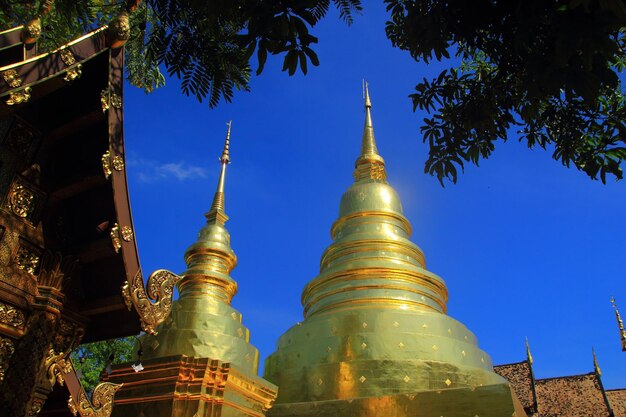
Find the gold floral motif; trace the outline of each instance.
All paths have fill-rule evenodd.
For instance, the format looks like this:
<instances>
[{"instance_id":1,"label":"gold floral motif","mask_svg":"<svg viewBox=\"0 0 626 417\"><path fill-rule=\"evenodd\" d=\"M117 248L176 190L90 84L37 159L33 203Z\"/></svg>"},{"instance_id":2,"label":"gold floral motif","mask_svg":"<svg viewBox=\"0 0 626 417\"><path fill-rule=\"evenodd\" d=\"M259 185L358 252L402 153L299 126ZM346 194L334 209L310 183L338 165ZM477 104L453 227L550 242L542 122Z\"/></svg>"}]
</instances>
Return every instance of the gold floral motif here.
<instances>
[{"instance_id":1,"label":"gold floral motif","mask_svg":"<svg viewBox=\"0 0 626 417\"><path fill-rule=\"evenodd\" d=\"M70 66L76 63L76 60L73 54L69 48L65 48L59 52L62 60L67 66Z\"/></svg>"},{"instance_id":2,"label":"gold floral motif","mask_svg":"<svg viewBox=\"0 0 626 417\"><path fill-rule=\"evenodd\" d=\"M125 163L124 165L124 160L120 155L116 155L111 161L114 169L119 172L120 172L124 169Z\"/></svg>"},{"instance_id":3,"label":"gold floral motif","mask_svg":"<svg viewBox=\"0 0 626 417\"><path fill-rule=\"evenodd\" d=\"M100 95L102 112L104 113L112 107L118 109L122 108L122 100L120 96L109 89L101 91Z\"/></svg>"},{"instance_id":4,"label":"gold floral motif","mask_svg":"<svg viewBox=\"0 0 626 417\"><path fill-rule=\"evenodd\" d=\"M114 223L114 224L110 231L110 236L114 250L118 254L122 246L122 243L120 239L120 228L118 224L119 223Z\"/></svg>"},{"instance_id":5,"label":"gold floral motif","mask_svg":"<svg viewBox=\"0 0 626 417\"><path fill-rule=\"evenodd\" d=\"M107 34L108 41L110 48L118 48L122 46L126 43L129 38L130 34L130 26L129 15L127 12L123 12L112 20L109 26Z\"/></svg>"},{"instance_id":6,"label":"gold floral motif","mask_svg":"<svg viewBox=\"0 0 626 417\"><path fill-rule=\"evenodd\" d=\"M4 378L6 370L8 367L9 361L13 353L14 353L15 347L13 340L7 337L0 336L0 382L2 382Z\"/></svg>"},{"instance_id":7,"label":"gold floral motif","mask_svg":"<svg viewBox=\"0 0 626 417\"><path fill-rule=\"evenodd\" d=\"M0 302L0 323L6 324L16 328L23 328L25 323L25 318L24 313L20 310L8 304Z\"/></svg>"},{"instance_id":8,"label":"gold floral motif","mask_svg":"<svg viewBox=\"0 0 626 417\"><path fill-rule=\"evenodd\" d=\"M110 96L110 105L115 108L119 110L122 106L122 100L120 96L114 93L111 93Z\"/></svg>"},{"instance_id":9,"label":"gold floral motif","mask_svg":"<svg viewBox=\"0 0 626 417\"><path fill-rule=\"evenodd\" d=\"M109 91L107 90L102 90L100 94L101 106L103 114L104 113L109 109Z\"/></svg>"},{"instance_id":10,"label":"gold floral motif","mask_svg":"<svg viewBox=\"0 0 626 417\"><path fill-rule=\"evenodd\" d=\"M123 226L121 229L121 236L124 241L128 242L132 241L134 235L132 229L128 226Z\"/></svg>"},{"instance_id":11,"label":"gold floral motif","mask_svg":"<svg viewBox=\"0 0 626 417\"><path fill-rule=\"evenodd\" d=\"M42 409L44 404L44 400L43 399L35 398L31 404L30 409L28 413L28 417L35 417L40 413Z\"/></svg>"},{"instance_id":12,"label":"gold floral motif","mask_svg":"<svg viewBox=\"0 0 626 417\"><path fill-rule=\"evenodd\" d=\"M155 327L167 319L170 313L172 305L173 288L181 277L169 271L160 269L153 272L148 279L145 290L141 270L139 270L131 282L126 281L122 289L122 294L129 310L134 307L140 317L143 330L151 334L157 334Z\"/></svg>"},{"instance_id":13,"label":"gold floral motif","mask_svg":"<svg viewBox=\"0 0 626 417\"><path fill-rule=\"evenodd\" d=\"M65 81L70 81L74 80L78 78L82 75L82 66L79 62L74 68L68 69L64 78ZM66 48L60 51L60 56L63 62L68 66L72 66L77 62L73 54L69 48Z\"/></svg>"},{"instance_id":14,"label":"gold floral motif","mask_svg":"<svg viewBox=\"0 0 626 417\"><path fill-rule=\"evenodd\" d=\"M40 256L32 250L24 246L20 246L16 255L16 259L15 260L18 267L23 270L32 275L35 275L38 269L40 261Z\"/></svg>"},{"instance_id":15,"label":"gold floral motif","mask_svg":"<svg viewBox=\"0 0 626 417\"><path fill-rule=\"evenodd\" d=\"M12 88L17 88L21 86L22 85L22 81L18 74L16 70L11 69L11 70L4 71L3 76L4 79L7 84Z\"/></svg>"},{"instance_id":16,"label":"gold floral motif","mask_svg":"<svg viewBox=\"0 0 626 417\"><path fill-rule=\"evenodd\" d=\"M25 44L31 44L35 42L40 36L42 31L41 22L41 18L37 18L30 21L23 27L21 35L22 39Z\"/></svg>"},{"instance_id":17,"label":"gold floral motif","mask_svg":"<svg viewBox=\"0 0 626 417\"><path fill-rule=\"evenodd\" d=\"M9 209L17 216L23 218L29 218L33 213L35 209L35 194L21 183L16 180L12 185L7 201Z\"/></svg>"},{"instance_id":18,"label":"gold floral motif","mask_svg":"<svg viewBox=\"0 0 626 417\"><path fill-rule=\"evenodd\" d=\"M6 101L6 105L15 105L28 102L31 96L32 91L31 87L26 87L22 90L18 91L13 91L9 92L9 97Z\"/></svg>"},{"instance_id":19,"label":"gold floral motif","mask_svg":"<svg viewBox=\"0 0 626 417\"><path fill-rule=\"evenodd\" d=\"M108 179L112 173L110 161L110 152L108 149L102 156L101 158L103 170L106 179Z\"/></svg>"}]
</instances>

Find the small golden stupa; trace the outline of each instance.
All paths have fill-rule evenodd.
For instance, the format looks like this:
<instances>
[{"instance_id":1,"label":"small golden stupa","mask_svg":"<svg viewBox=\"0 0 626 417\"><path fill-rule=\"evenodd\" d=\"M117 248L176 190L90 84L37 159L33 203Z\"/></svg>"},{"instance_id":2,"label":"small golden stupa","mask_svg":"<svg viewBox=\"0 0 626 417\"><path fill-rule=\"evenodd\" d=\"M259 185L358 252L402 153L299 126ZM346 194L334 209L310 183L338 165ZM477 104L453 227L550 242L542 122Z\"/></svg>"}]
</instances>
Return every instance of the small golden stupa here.
<instances>
[{"instance_id":1,"label":"small golden stupa","mask_svg":"<svg viewBox=\"0 0 626 417\"><path fill-rule=\"evenodd\" d=\"M230 245L230 236L224 224L229 219L224 210L224 193L226 166L230 163L229 145L230 123L221 159L221 171L216 192L210 210L206 215L207 223L200 231L197 241L188 248L185 254L187 269L176 283L180 296L173 305L169 317L156 328L155 334L147 334L140 339L140 347L143 352L140 363L116 367L105 380L125 384L116 394L113 417L234 417L245 416L262 417L271 406L276 396L276 386L257 376L259 359L258 350L249 343L249 331L242 323L242 315L229 304L237 291L237 283L230 277L230 273L237 263L237 258Z\"/></svg>"},{"instance_id":2,"label":"small golden stupa","mask_svg":"<svg viewBox=\"0 0 626 417\"><path fill-rule=\"evenodd\" d=\"M377 149L372 124L370 96L365 88L365 122L361 153L356 162L353 184L341 198L339 218L331 228L332 243L322 255L320 273L303 290L304 321L292 327L278 340L277 350L266 359L265 378L280 387L276 403L267 415L276 417L333 416L435 417L478 416L506 417L526 415L503 378L494 373L490 357L478 347L475 336L461 323L446 315L447 289L443 280L426 269L424 254L410 239L411 227L403 212L398 194L387 182L385 164Z\"/></svg>"}]
</instances>

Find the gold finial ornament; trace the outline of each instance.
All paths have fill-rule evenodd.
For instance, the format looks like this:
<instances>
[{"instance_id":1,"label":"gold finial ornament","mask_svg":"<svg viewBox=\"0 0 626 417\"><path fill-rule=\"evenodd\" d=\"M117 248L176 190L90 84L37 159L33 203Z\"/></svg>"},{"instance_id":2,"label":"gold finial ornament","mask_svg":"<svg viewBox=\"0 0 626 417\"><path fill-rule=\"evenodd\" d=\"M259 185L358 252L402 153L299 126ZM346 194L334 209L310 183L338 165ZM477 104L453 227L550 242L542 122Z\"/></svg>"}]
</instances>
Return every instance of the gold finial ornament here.
<instances>
[{"instance_id":1,"label":"gold finial ornament","mask_svg":"<svg viewBox=\"0 0 626 417\"><path fill-rule=\"evenodd\" d=\"M369 93L369 87L367 82L364 83L364 96L365 118L364 129L362 139L361 153L356 162L354 175L355 181L369 180L382 181L386 181L385 163L383 158L378 154L378 150L376 144L373 127L371 111L372 105Z\"/></svg>"},{"instance_id":2,"label":"gold finial ornament","mask_svg":"<svg viewBox=\"0 0 626 417\"><path fill-rule=\"evenodd\" d=\"M614 297L611 298L611 303L615 311L616 318L618 325L620 335L620 339L622 351L626 352L626 332L623 321L617 306L616 301Z\"/></svg>"},{"instance_id":3,"label":"gold finial ornament","mask_svg":"<svg viewBox=\"0 0 626 417\"><path fill-rule=\"evenodd\" d=\"M597 374L599 378L602 374L601 370L598 363L595 351L595 350L592 346L592 353L594 366L594 370L596 374Z\"/></svg>"},{"instance_id":4,"label":"gold finial ornament","mask_svg":"<svg viewBox=\"0 0 626 417\"><path fill-rule=\"evenodd\" d=\"M533 358L530 351L529 342L527 337L526 339L526 351L528 363L529 362L532 366L533 362Z\"/></svg>"}]
</instances>

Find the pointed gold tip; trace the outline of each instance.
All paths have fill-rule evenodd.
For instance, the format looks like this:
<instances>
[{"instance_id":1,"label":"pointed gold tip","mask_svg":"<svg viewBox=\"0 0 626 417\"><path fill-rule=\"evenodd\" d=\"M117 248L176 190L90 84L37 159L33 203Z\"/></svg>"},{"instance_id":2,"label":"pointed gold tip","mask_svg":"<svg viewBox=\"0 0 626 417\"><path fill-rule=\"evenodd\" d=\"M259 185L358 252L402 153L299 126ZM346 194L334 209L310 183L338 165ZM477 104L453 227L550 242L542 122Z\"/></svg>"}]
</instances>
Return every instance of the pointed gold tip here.
<instances>
[{"instance_id":1,"label":"pointed gold tip","mask_svg":"<svg viewBox=\"0 0 626 417\"><path fill-rule=\"evenodd\" d=\"M598 363L595 351L595 350L592 346L592 353L594 365L594 371L598 374L596 375L601 376L602 374L601 370Z\"/></svg>"},{"instance_id":2,"label":"pointed gold tip","mask_svg":"<svg viewBox=\"0 0 626 417\"><path fill-rule=\"evenodd\" d=\"M228 127L224 146L222 154L220 158L220 162L225 163L227 164L231 162L230 157L229 151L229 147L231 132L232 120L227 123Z\"/></svg>"},{"instance_id":3,"label":"pointed gold tip","mask_svg":"<svg viewBox=\"0 0 626 417\"><path fill-rule=\"evenodd\" d=\"M226 166L231 162L229 150L231 132L232 120L227 123L228 127L224 146L222 154L219 159L221 163L221 170L215 195L209 212L205 215L209 223L223 224L229 219L224 212L225 206L224 189L225 191L225 182Z\"/></svg>"},{"instance_id":4,"label":"pointed gold tip","mask_svg":"<svg viewBox=\"0 0 626 417\"><path fill-rule=\"evenodd\" d=\"M378 153L374 133L371 112L372 105L369 93L368 83L363 81L365 108L365 121L363 134L362 138L361 153L356 162L354 175L355 181L370 179L381 181L386 181L386 173L384 165L384 160Z\"/></svg>"},{"instance_id":5,"label":"pointed gold tip","mask_svg":"<svg viewBox=\"0 0 626 417\"><path fill-rule=\"evenodd\" d=\"M526 338L526 350L527 358L530 364L533 364L533 358L531 354L530 349L528 338L527 336Z\"/></svg>"}]
</instances>

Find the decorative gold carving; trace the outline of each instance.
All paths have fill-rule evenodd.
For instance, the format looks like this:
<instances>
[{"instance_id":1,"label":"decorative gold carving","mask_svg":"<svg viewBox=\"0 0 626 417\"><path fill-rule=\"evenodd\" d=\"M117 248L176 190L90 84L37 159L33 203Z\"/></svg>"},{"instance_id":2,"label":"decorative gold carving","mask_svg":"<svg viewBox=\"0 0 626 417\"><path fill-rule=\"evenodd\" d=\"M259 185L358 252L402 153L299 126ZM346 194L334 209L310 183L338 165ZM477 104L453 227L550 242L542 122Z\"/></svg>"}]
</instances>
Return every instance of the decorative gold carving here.
<instances>
[{"instance_id":1,"label":"decorative gold carving","mask_svg":"<svg viewBox=\"0 0 626 417\"><path fill-rule=\"evenodd\" d=\"M115 170L119 172L120 172L124 169L125 163L124 165L124 160L120 155L116 155L116 156L112 158L112 165Z\"/></svg>"},{"instance_id":2,"label":"decorative gold carving","mask_svg":"<svg viewBox=\"0 0 626 417\"><path fill-rule=\"evenodd\" d=\"M63 352L57 353L52 349L50 349L45 363L47 371L48 380L51 386L53 386L57 383L62 386L65 384L65 376L73 371L71 362Z\"/></svg>"},{"instance_id":3,"label":"decorative gold carving","mask_svg":"<svg viewBox=\"0 0 626 417\"><path fill-rule=\"evenodd\" d=\"M60 51L60 55L62 60L68 67L74 65L75 67L68 69L64 78L65 81L72 81L78 78L82 75L82 64L78 63L76 66L76 60L73 54L69 48L66 48Z\"/></svg>"},{"instance_id":4,"label":"decorative gold carving","mask_svg":"<svg viewBox=\"0 0 626 417\"><path fill-rule=\"evenodd\" d=\"M120 229L118 223L114 223L114 224L110 231L110 236L112 243L114 249L116 253L119 253L120 249L121 249L122 243L120 239Z\"/></svg>"},{"instance_id":5,"label":"decorative gold carving","mask_svg":"<svg viewBox=\"0 0 626 417\"><path fill-rule=\"evenodd\" d=\"M37 18L32 20L25 24L22 30L21 37L24 43L28 45L35 43L40 36L42 31L41 22L41 18Z\"/></svg>"},{"instance_id":6,"label":"decorative gold carving","mask_svg":"<svg viewBox=\"0 0 626 417\"><path fill-rule=\"evenodd\" d=\"M124 241L128 242L132 241L134 234L132 229L128 226L123 226L121 229L121 236Z\"/></svg>"},{"instance_id":7,"label":"decorative gold carving","mask_svg":"<svg viewBox=\"0 0 626 417\"><path fill-rule=\"evenodd\" d=\"M106 179L108 179L112 173L110 161L110 152L108 149L102 156L101 158L103 171Z\"/></svg>"},{"instance_id":8,"label":"decorative gold carving","mask_svg":"<svg viewBox=\"0 0 626 417\"><path fill-rule=\"evenodd\" d=\"M122 100L120 96L114 93L111 93L110 96L110 105L115 108L119 110L122 106Z\"/></svg>"},{"instance_id":9,"label":"decorative gold carving","mask_svg":"<svg viewBox=\"0 0 626 417\"><path fill-rule=\"evenodd\" d=\"M31 87L26 87L22 90L18 91L13 91L9 92L9 99L5 100L7 105L14 105L23 103L28 102L31 96L32 91Z\"/></svg>"},{"instance_id":10,"label":"decorative gold carving","mask_svg":"<svg viewBox=\"0 0 626 417\"><path fill-rule=\"evenodd\" d=\"M26 87L19 91L14 90L9 92L9 97L6 101L6 104L11 105L19 104L26 102L30 99L31 93L31 87ZM19 88L22 84L22 80L19 76L16 70L11 69L11 70L4 71L3 76L4 80L10 87L14 89Z\"/></svg>"},{"instance_id":11,"label":"decorative gold carving","mask_svg":"<svg viewBox=\"0 0 626 417\"><path fill-rule=\"evenodd\" d=\"M57 382L62 385L66 384L70 393L68 400L68 407L75 416L79 415L82 417L110 417L113 405L113 399L117 391L123 385L106 382L99 384L94 390L92 396L92 401L90 402L77 376L70 359L63 353L57 353L51 349L46 360L47 372L49 381L52 386Z\"/></svg>"},{"instance_id":12,"label":"decorative gold carving","mask_svg":"<svg viewBox=\"0 0 626 417\"><path fill-rule=\"evenodd\" d=\"M35 398L32 402L30 408L28 412L28 417L34 417L38 415L41 411L43 407L44 403L44 400L39 398Z\"/></svg>"},{"instance_id":13,"label":"decorative gold carving","mask_svg":"<svg viewBox=\"0 0 626 417\"><path fill-rule=\"evenodd\" d=\"M14 352L15 348L14 341L8 337L4 337L0 336L0 382L2 382L4 378L6 370L8 367L9 361Z\"/></svg>"},{"instance_id":14,"label":"decorative gold carving","mask_svg":"<svg viewBox=\"0 0 626 417\"><path fill-rule=\"evenodd\" d=\"M127 280L122 288L122 294L129 310L134 307L140 317L143 330L152 334L157 335L156 326L163 322L169 316L172 306L173 288L181 277L167 270L160 269L153 272L148 279L145 290L141 270L138 271L130 284Z\"/></svg>"},{"instance_id":15,"label":"decorative gold carving","mask_svg":"<svg viewBox=\"0 0 626 417\"><path fill-rule=\"evenodd\" d=\"M101 105L102 111L103 113L107 111L109 108L109 94L108 90L102 90L100 94Z\"/></svg>"},{"instance_id":16,"label":"decorative gold carving","mask_svg":"<svg viewBox=\"0 0 626 417\"><path fill-rule=\"evenodd\" d=\"M108 382L103 382L96 386L92 395L92 402L89 401L82 387L78 399L78 404L74 401L72 395L68 401L68 408L72 411L75 416L79 415L82 417L107 417L111 415L115 393L119 390L122 384L116 384ZM72 405L69 404L71 400Z\"/></svg>"},{"instance_id":17,"label":"decorative gold carving","mask_svg":"<svg viewBox=\"0 0 626 417\"><path fill-rule=\"evenodd\" d=\"M15 257L15 261L18 267L23 270L32 275L36 275L39 266L40 260L40 255L31 249L25 246L21 245L20 246Z\"/></svg>"},{"instance_id":18,"label":"decorative gold carving","mask_svg":"<svg viewBox=\"0 0 626 417\"><path fill-rule=\"evenodd\" d=\"M24 327L25 321L25 317L23 312L17 308L8 304L0 302L0 323L2 323L20 329Z\"/></svg>"},{"instance_id":19,"label":"decorative gold carving","mask_svg":"<svg viewBox=\"0 0 626 417\"><path fill-rule=\"evenodd\" d=\"M36 208L36 201L35 194L20 181L15 180L12 185L8 195L7 202L8 208L17 216L23 218L30 219Z\"/></svg>"},{"instance_id":20,"label":"decorative gold carving","mask_svg":"<svg viewBox=\"0 0 626 417\"><path fill-rule=\"evenodd\" d=\"M123 12L112 20L108 27L107 36L108 43L111 48L118 48L124 45L128 41L130 34L130 26L129 15L127 12Z\"/></svg>"},{"instance_id":21,"label":"decorative gold carving","mask_svg":"<svg viewBox=\"0 0 626 417\"><path fill-rule=\"evenodd\" d=\"M22 81L18 74L16 70L12 69L4 71L3 76L4 79L7 84L12 88L17 88L21 86L22 85Z\"/></svg>"},{"instance_id":22,"label":"decorative gold carving","mask_svg":"<svg viewBox=\"0 0 626 417\"><path fill-rule=\"evenodd\" d=\"M102 160L103 171L106 179L108 179L112 173L112 169L118 172L123 171L125 166L124 160L122 156L118 155L111 157L111 153L109 149L102 156L101 160Z\"/></svg>"},{"instance_id":23,"label":"decorative gold carving","mask_svg":"<svg viewBox=\"0 0 626 417\"><path fill-rule=\"evenodd\" d=\"M109 89L105 89L107 90L102 90L100 95L102 112L104 113L112 107L119 109L122 107L122 100L120 96Z\"/></svg>"}]
</instances>

